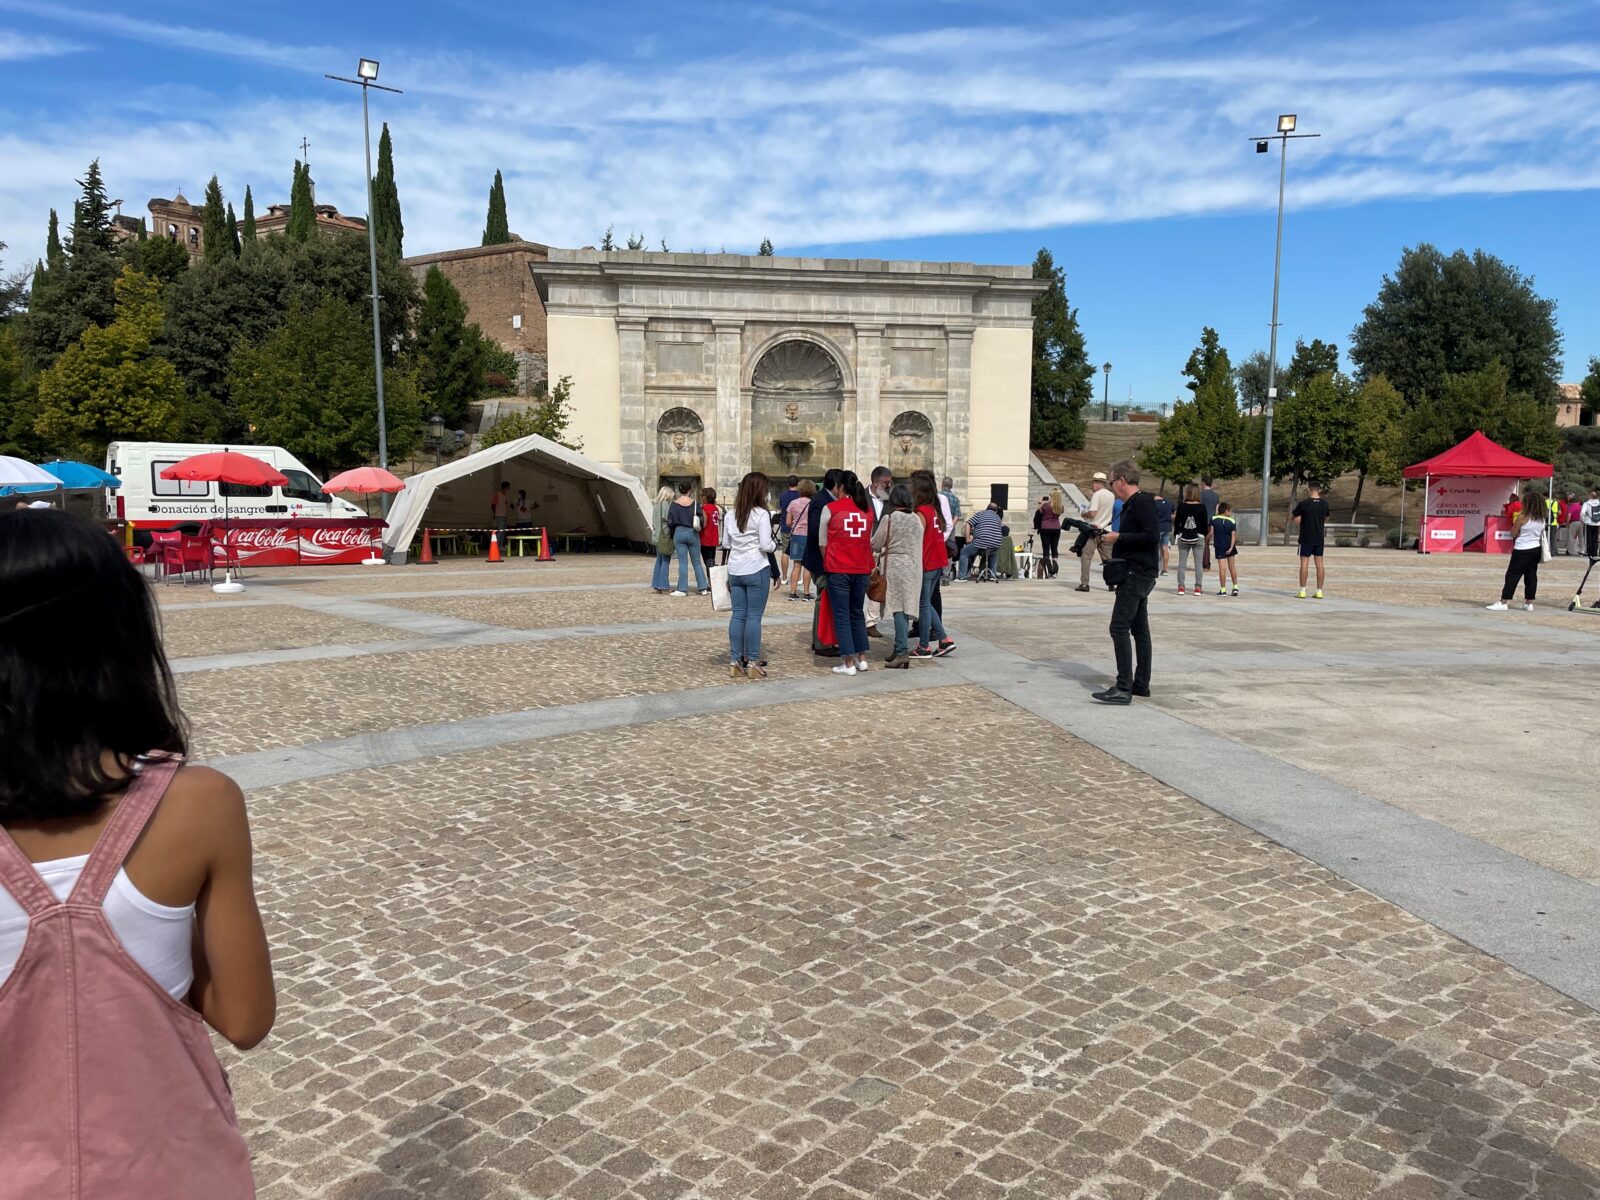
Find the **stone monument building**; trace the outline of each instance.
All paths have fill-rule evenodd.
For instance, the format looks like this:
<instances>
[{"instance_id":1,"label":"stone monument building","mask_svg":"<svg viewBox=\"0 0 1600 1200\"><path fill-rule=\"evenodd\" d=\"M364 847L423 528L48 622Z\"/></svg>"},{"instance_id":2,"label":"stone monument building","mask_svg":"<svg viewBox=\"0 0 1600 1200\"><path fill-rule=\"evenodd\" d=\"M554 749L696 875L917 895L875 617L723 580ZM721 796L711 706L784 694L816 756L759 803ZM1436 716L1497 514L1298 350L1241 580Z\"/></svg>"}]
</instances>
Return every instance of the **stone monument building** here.
<instances>
[{"instance_id":1,"label":"stone monument building","mask_svg":"<svg viewBox=\"0 0 1600 1200\"><path fill-rule=\"evenodd\" d=\"M530 262L547 325L550 378L573 377L574 423L587 455L638 476L651 494L663 482L689 480L731 490L747 470L817 477L834 465L865 472L884 463L901 479L917 467L952 476L970 506L987 502L992 484L1007 484L1013 521L1027 510L1033 298L1044 289L1027 267L903 261L552 249Z\"/></svg>"},{"instance_id":2,"label":"stone monument building","mask_svg":"<svg viewBox=\"0 0 1600 1200\"><path fill-rule=\"evenodd\" d=\"M536 383L545 382L547 349L545 310L530 270L546 260L549 248L537 243L516 240L509 243L474 247L404 258L401 262L415 277L419 290L429 269L435 265L457 287L468 310L468 318L489 338L514 354L519 364L518 390L526 395Z\"/></svg>"}]
</instances>

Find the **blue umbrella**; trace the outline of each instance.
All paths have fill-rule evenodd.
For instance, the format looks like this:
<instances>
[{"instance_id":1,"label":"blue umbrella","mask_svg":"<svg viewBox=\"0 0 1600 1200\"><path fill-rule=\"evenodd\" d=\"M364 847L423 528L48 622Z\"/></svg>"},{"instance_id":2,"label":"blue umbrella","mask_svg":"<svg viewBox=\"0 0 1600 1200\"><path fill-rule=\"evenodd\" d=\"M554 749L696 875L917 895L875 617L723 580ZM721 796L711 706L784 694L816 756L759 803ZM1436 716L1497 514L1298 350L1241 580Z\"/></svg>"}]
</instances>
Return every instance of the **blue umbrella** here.
<instances>
[{"instance_id":1,"label":"blue umbrella","mask_svg":"<svg viewBox=\"0 0 1600 1200\"><path fill-rule=\"evenodd\" d=\"M49 492L71 490L97 490L105 488L119 488L123 483L118 477L86 463L64 460L57 460L40 464L40 468L60 481L56 486L41 484L18 485L0 488L0 496L16 493Z\"/></svg>"}]
</instances>

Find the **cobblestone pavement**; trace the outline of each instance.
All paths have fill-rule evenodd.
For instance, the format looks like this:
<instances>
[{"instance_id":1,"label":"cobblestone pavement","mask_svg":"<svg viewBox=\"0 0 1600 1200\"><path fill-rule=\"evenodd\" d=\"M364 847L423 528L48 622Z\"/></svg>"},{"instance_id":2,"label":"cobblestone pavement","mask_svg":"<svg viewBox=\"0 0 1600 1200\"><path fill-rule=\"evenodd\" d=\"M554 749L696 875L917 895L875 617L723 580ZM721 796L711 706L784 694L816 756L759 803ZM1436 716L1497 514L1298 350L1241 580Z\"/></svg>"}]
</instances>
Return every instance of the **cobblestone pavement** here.
<instances>
[{"instance_id":1,"label":"cobblestone pavement","mask_svg":"<svg viewBox=\"0 0 1600 1200\"><path fill-rule=\"evenodd\" d=\"M1592 1197L1600 1193L1600 1015L1217 813L974 682L926 691L917 680L950 679L962 659L919 666L902 691L844 705L792 689L839 684L804 655L805 629L769 629L775 677L762 684L727 679L721 630L695 628L269 663L179 677L204 754L225 755L385 729L638 695L638 722L252 791L261 892L279 972L282 1014L269 1042L245 1055L225 1053L264 1200L716 1198L1124 1198ZM951 592L957 628L1018 638L1029 626L1058 629L1036 657L1103 656L1103 596L1080 617L1066 589L1019 585ZM488 570L454 578L464 602L362 608L372 639L400 637L385 621L431 612L494 625L499 603L472 588L509 586ZM1314 631L1241 607L1235 655L1290 656L1325 650ZM243 641L290 615L310 626L355 616L280 606L288 593L347 594L285 578L246 594L271 604L234 610ZM704 689L737 689L763 706L707 717L692 707ZM592 609L634 624L655 598L597 591ZM634 561L570 566L560 583L612 582ZM518 610L566 612L572 593L519 594ZM209 609L168 613L169 637L194 639ZM409 567L363 595L402 592Z\"/></svg>"}]
</instances>

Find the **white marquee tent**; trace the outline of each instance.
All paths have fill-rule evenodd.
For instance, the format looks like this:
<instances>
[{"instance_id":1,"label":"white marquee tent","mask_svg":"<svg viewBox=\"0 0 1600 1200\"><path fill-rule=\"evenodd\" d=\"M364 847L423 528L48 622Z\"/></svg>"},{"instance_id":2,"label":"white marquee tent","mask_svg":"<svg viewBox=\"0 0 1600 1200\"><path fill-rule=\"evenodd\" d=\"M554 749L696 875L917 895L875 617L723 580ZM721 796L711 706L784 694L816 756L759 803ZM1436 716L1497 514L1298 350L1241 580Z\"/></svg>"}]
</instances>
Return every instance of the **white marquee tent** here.
<instances>
[{"instance_id":1,"label":"white marquee tent","mask_svg":"<svg viewBox=\"0 0 1600 1200\"><path fill-rule=\"evenodd\" d=\"M527 492L530 525L557 533L578 533L626 540L642 549L653 545L651 508L638 479L535 434L493 446L409 478L393 504L383 540L393 562L402 564L413 539L421 529L478 529L492 527L490 499L504 481L509 483L513 497L519 489Z\"/></svg>"}]
</instances>

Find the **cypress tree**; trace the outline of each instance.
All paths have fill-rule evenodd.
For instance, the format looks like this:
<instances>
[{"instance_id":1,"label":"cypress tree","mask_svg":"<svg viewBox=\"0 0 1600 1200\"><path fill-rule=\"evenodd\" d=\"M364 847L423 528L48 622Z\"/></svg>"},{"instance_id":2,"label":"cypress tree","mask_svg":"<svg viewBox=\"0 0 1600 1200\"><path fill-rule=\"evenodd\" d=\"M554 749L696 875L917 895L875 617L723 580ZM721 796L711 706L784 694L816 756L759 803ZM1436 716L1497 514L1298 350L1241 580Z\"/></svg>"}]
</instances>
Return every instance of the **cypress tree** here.
<instances>
[{"instance_id":1,"label":"cypress tree","mask_svg":"<svg viewBox=\"0 0 1600 1200\"><path fill-rule=\"evenodd\" d=\"M239 258L242 248L239 234L238 223L232 203L230 201L227 206L227 212L226 216L229 233L229 239L232 257Z\"/></svg>"},{"instance_id":2,"label":"cypress tree","mask_svg":"<svg viewBox=\"0 0 1600 1200\"><path fill-rule=\"evenodd\" d=\"M770 238L763 238L758 251L758 256L772 256L776 253Z\"/></svg>"},{"instance_id":3,"label":"cypress tree","mask_svg":"<svg viewBox=\"0 0 1600 1200\"><path fill-rule=\"evenodd\" d=\"M49 214L45 263L47 269L53 270L61 264L63 257L63 249L59 231L59 224L57 212L52 208Z\"/></svg>"},{"instance_id":4,"label":"cypress tree","mask_svg":"<svg viewBox=\"0 0 1600 1200\"><path fill-rule=\"evenodd\" d=\"M402 257L403 223L395 179L391 135L385 122L380 139L377 171L373 183L373 214L375 242L396 258Z\"/></svg>"},{"instance_id":5,"label":"cypress tree","mask_svg":"<svg viewBox=\"0 0 1600 1200\"><path fill-rule=\"evenodd\" d=\"M217 176L213 175L206 186L202 220L203 234L203 259L208 263L219 262L233 255L233 236L224 205L222 192Z\"/></svg>"},{"instance_id":6,"label":"cypress tree","mask_svg":"<svg viewBox=\"0 0 1600 1200\"><path fill-rule=\"evenodd\" d=\"M614 226L608 226L603 237L599 248L603 251L615 251L617 248L614 237Z\"/></svg>"},{"instance_id":7,"label":"cypress tree","mask_svg":"<svg viewBox=\"0 0 1600 1200\"><path fill-rule=\"evenodd\" d=\"M291 191L290 207L284 235L291 240L302 242L310 241L315 231L315 217L311 178L308 167L297 161L295 165L295 173Z\"/></svg>"},{"instance_id":8,"label":"cypress tree","mask_svg":"<svg viewBox=\"0 0 1600 1200\"><path fill-rule=\"evenodd\" d=\"M505 244L511 242L506 209L506 202L502 175L498 168L490 191L486 224L482 239L482 245Z\"/></svg>"},{"instance_id":9,"label":"cypress tree","mask_svg":"<svg viewBox=\"0 0 1600 1200\"><path fill-rule=\"evenodd\" d=\"M91 248L110 252L114 247L114 239L111 232L109 203L97 159L91 162L85 177L80 183L81 194L75 206L70 252L75 255L83 253Z\"/></svg>"},{"instance_id":10,"label":"cypress tree","mask_svg":"<svg viewBox=\"0 0 1600 1200\"><path fill-rule=\"evenodd\" d=\"M254 242L257 237L255 216L252 193L248 184L244 204L244 214L241 234L243 242Z\"/></svg>"}]
</instances>

